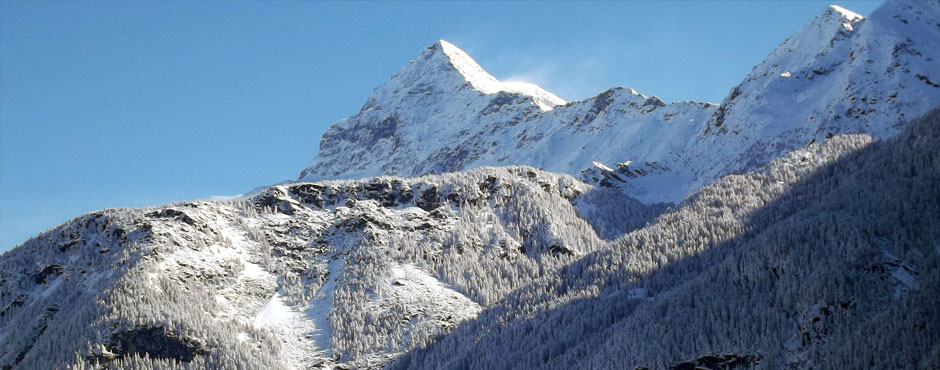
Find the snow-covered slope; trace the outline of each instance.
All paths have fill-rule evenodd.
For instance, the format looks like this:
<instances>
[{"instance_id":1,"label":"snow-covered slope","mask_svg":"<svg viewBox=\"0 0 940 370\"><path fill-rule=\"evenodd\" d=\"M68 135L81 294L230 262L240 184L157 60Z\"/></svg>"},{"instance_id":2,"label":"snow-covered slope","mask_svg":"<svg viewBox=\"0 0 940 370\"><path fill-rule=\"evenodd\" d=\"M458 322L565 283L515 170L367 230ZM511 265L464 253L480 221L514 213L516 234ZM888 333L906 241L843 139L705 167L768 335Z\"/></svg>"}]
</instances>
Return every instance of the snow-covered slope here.
<instances>
[{"instance_id":1,"label":"snow-covered slope","mask_svg":"<svg viewBox=\"0 0 940 370\"><path fill-rule=\"evenodd\" d=\"M869 135L837 135L792 152L753 172L727 176L695 193L689 201L613 242L609 250L593 253L513 293L429 347L402 356L392 368L403 369L871 369L940 369L940 265L940 109L930 116L913 122L895 138L874 142Z\"/></svg>"},{"instance_id":2,"label":"snow-covered slope","mask_svg":"<svg viewBox=\"0 0 940 370\"><path fill-rule=\"evenodd\" d=\"M830 7L776 49L721 104L666 102L618 87L584 101L567 103L534 85L499 82L453 45L438 41L374 92L360 112L328 129L316 159L301 177L318 181L278 184L235 199L179 203L160 207L106 210L78 217L0 255L0 369L261 369L444 368L931 368L940 367L940 303L940 188L940 109L910 125L905 123L940 102L939 68L940 2L899 1L886 3L867 20L839 7ZM351 180L338 178L390 173L410 175L462 170L415 177L382 176ZM686 200L678 205L643 204L624 192L645 202ZM528 164L561 173L525 166L485 167L494 164Z\"/></svg>"},{"instance_id":3,"label":"snow-covered slope","mask_svg":"<svg viewBox=\"0 0 940 370\"><path fill-rule=\"evenodd\" d=\"M718 173L743 170L776 158L786 151L839 133L867 133L879 139L893 137L907 121L919 116L940 103L940 2L917 0L913 1L889 1L874 11L868 19L837 6L831 6L782 43L733 90L699 136L700 145L695 148L695 155L708 158L718 165Z\"/></svg>"},{"instance_id":4,"label":"snow-covered slope","mask_svg":"<svg viewBox=\"0 0 940 370\"><path fill-rule=\"evenodd\" d=\"M657 98L644 96L631 89L616 88L604 92L589 100L567 104L534 85L500 82L485 72L467 55L445 41L440 41L422 52L417 59L404 67L386 83L375 90L358 114L332 125L324 134L317 159L300 175L303 180L313 180L393 174L407 176L453 171L487 165L526 164L557 172L577 174L597 161L611 165L634 159L634 168L647 172L673 172L665 165L658 167L651 163L677 157L716 109L712 104L689 102L666 104Z\"/></svg>"},{"instance_id":5,"label":"snow-covered slope","mask_svg":"<svg viewBox=\"0 0 940 370\"><path fill-rule=\"evenodd\" d=\"M197 368L296 369L377 367L414 348L426 345L510 292L604 245L587 222L578 217L571 200L593 189L565 175L555 175L527 167L482 168L467 173L409 179L388 177L272 186L253 196L219 201L181 203L157 208L107 210L83 216L53 229L0 256L0 369L50 369L68 364L77 368L98 363L117 368L146 368L145 355L162 366L185 362Z\"/></svg>"},{"instance_id":6,"label":"snow-covered slope","mask_svg":"<svg viewBox=\"0 0 940 370\"><path fill-rule=\"evenodd\" d=\"M374 91L358 114L334 124L323 136L316 159L299 175L303 181L385 174L409 176L460 170L488 165L523 164L578 176L589 181L608 179L607 184L624 188L628 194L647 202L677 202L701 186L726 174L753 168L808 143L838 133L868 133L878 138L891 137L910 117L917 117L940 102L940 26L940 5L935 1L888 1L867 19L835 5L827 8L776 49L736 87L720 105L690 102L665 103L630 89L614 88L587 100L564 104L540 88L514 89L488 75L467 55L443 40L431 46L387 82Z\"/></svg>"},{"instance_id":7,"label":"snow-covered slope","mask_svg":"<svg viewBox=\"0 0 940 370\"><path fill-rule=\"evenodd\" d=\"M382 177L272 186L250 197L140 209L107 210L83 216L55 228L0 256L0 365L5 369L330 369L377 368L392 364L405 368L695 368L835 368L834 364L853 364L848 368L936 368L940 363L940 327L936 326L940 280L940 188L940 110L907 128L902 135L881 143L866 135L838 135L786 154L758 170L726 177L701 189L680 206L661 209L658 218L632 219L623 194L529 167L482 168L459 173L411 178ZM630 232L612 241L600 240L588 220L608 232L612 223ZM877 357L857 356L858 350L881 351Z\"/></svg>"}]
</instances>

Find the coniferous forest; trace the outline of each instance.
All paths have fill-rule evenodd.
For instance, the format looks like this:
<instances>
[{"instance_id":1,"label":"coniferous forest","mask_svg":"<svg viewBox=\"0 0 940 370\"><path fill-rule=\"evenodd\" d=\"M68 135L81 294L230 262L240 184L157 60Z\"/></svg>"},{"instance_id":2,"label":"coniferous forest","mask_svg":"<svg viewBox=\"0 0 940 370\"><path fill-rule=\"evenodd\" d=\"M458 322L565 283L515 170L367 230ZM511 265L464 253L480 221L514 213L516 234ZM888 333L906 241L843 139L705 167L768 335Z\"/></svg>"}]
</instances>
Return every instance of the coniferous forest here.
<instances>
[{"instance_id":1,"label":"coniferous forest","mask_svg":"<svg viewBox=\"0 0 940 370\"><path fill-rule=\"evenodd\" d=\"M226 199L180 202L152 207L107 209L83 215L50 229L0 256L0 369L672 369L939 369L940 355L940 94L935 57L940 58L940 2L889 0L868 19L834 5L777 47L722 103L669 102L622 87L570 104L534 85L504 83L487 74L467 54L441 39L371 94L361 111L326 130L317 159L297 179Z\"/></svg>"}]
</instances>

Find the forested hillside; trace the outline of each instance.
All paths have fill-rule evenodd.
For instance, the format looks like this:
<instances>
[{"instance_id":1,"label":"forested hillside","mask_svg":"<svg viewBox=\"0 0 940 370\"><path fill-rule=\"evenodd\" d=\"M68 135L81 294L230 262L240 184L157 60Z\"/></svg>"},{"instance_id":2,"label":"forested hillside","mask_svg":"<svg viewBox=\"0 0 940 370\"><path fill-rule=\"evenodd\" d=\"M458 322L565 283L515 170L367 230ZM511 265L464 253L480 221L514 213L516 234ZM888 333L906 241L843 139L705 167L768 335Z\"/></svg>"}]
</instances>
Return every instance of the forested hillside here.
<instances>
[{"instance_id":1,"label":"forested hillside","mask_svg":"<svg viewBox=\"0 0 940 370\"><path fill-rule=\"evenodd\" d=\"M615 240L608 250L596 252L510 295L435 344L402 357L395 368L691 368L697 365L767 368L937 368L940 364L940 156L940 112L934 111L891 140L871 142L866 136L836 137L793 153L757 172L729 176L703 189L681 207L658 217L655 222Z\"/></svg>"},{"instance_id":2,"label":"forested hillside","mask_svg":"<svg viewBox=\"0 0 940 370\"><path fill-rule=\"evenodd\" d=\"M2 271L2 362L8 368L294 368L327 367L465 368L676 367L702 365L768 368L935 367L940 327L936 324L940 252L939 115L934 112L889 141L873 141L865 135L837 136L794 152L756 171L727 177L702 189L680 206L615 213L597 211L610 208L610 194L571 178L524 167L488 168L462 173L407 179L389 177L276 186L249 197L224 201L184 203L155 208L107 210L75 219L0 257ZM608 241L599 237L587 220L599 220L597 214L626 234Z\"/></svg>"},{"instance_id":3,"label":"forested hillside","mask_svg":"<svg viewBox=\"0 0 940 370\"><path fill-rule=\"evenodd\" d=\"M53 368L71 364L80 368L102 363L117 368L142 368L192 364L197 367L306 368L314 365L372 367L388 362L403 351L427 344L511 292L605 245L570 201L594 189L565 175L556 175L525 167L508 167L410 179L388 177L275 186L252 196L223 201L179 203L157 208L107 210L83 216L51 230L0 257L0 329L0 365L15 368Z\"/></svg>"},{"instance_id":4,"label":"forested hillside","mask_svg":"<svg viewBox=\"0 0 940 370\"><path fill-rule=\"evenodd\" d=\"M940 369L940 87L936 60L940 59L940 1L889 1L867 19L837 6L829 7L780 45L720 104L664 101L629 89L613 88L587 100L569 103L532 84L502 82L489 75L464 52L445 41L435 43L375 91L357 114L334 124L324 135L319 154L297 181L266 187L234 198L92 212L53 228L0 255L0 369L594 369L892 369Z\"/></svg>"}]
</instances>

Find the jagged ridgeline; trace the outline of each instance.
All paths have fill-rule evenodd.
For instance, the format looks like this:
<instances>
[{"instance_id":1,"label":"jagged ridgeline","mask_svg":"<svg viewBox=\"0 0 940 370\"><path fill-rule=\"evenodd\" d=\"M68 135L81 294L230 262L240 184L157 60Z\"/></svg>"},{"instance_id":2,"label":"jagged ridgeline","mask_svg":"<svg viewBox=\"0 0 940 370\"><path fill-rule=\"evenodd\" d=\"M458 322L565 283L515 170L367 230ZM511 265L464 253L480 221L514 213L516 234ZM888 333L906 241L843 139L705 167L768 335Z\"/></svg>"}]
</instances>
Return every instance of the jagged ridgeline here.
<instances>
[{"instance_id":1,"label":"jagged ridgeline","mask_svg":"<svg viewBox=\"0 0 940 370\"><path fill-rule=\"evenodd\" d=\"M182 203L159 208L108 210L84 216L49 231L0 257L2 360L6 368L372 368L386 366L428 368L676 367L815 368L934 368L938 365L940 298L940 188L940 115L934 112L889 141L873 141L866 135L837 136L793 152L755 171L727 177L702 189L686 202L646 222L630 219L623 223L646 225L610 241L602 241L574 204L586 209L597 189L571 178L526 167L492 168L412 179L387 177L276 186L250 197L225 201Z\"/></svg>"},{"instance_id":2,"label":"jagged ridgeline","mask_svg":"<svg viewBox=\"0 0 940 370\"><path fill-rule=\"evenodd\" d=\"M581 101L567 102L534 85L502 82L490 75L465 52L443 40L431 46L373 91L358 113L333 124L323 135L317 156L299 177L307 181L392 174L407 177L499 165L528 165L570 175L590 183L620 188L623 192L646 203L678 203L697 190L728 174L750 171L808 143L841 134L866 134L878 139L894 137L908 120L918 117L940 103L940 3L936 0L894 0L885 2L867 18L838 6L827 7L776 48L717 104L691 101L669 102L618 86Z\"/></svg>"},{"instance_id":3,"label":"jagged ridgeline","mask_svg":"<svg viewBox=\"0 0 940 370\"><path fill-rule=\"evenodd\" d=\"M837 6L829 7L781 45L719 104L687 102L669 103L619 87L584 101L568 103L533 84L498 82L457 47L441 40L375 90L358 114L333 125L324 135L319 154L296 183L267 187L244 197L135 209L111 209L77 217L0 256L0 369L107 369L596 368L624 369L940 368L940 123L937 61L940 57L940 2L889 1L867 19Z\"/></svg>"}]
</instances>

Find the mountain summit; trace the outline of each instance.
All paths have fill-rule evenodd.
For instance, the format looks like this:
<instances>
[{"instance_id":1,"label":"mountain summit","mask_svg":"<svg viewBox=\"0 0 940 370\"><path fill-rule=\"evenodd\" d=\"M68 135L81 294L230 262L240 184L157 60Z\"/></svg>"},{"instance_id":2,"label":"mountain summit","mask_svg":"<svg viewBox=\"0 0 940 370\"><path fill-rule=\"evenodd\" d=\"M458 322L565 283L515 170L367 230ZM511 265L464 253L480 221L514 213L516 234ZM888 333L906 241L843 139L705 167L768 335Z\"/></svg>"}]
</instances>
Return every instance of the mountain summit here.
<instances>
[{"instance_id":1,"label":"mountain summit","mask_svg":"<svg viewBox=\"0 0 940 370\"><path fill-rule=\"evenodd\" d=\"M745 369L940 368L940 92L940 2L888 2L867 19L838 7L827 8L756 66L722 103L670 102L617 87L583 101L566 103L538 87L497 81L460 49L444 41L436 42L375 91L357 114L334 124L324 135L319 155L300 177L318 181L278 184L236 198L92 212L53 228L0 256L0 369L115 369L138 370L219 369Z\"/></svg>"},{"instance_id":2,"label":"mountain summit","mask_svg":"<svg viewBox=\"0 0 940 370\"><path fill-rule=\"evenodd\" d=\"M894 136L908 121L940 103L940 71L937 67L940 56L940 28L934 23L940 16L940 6L937 2L919 1L888 1L866 18L837 6L828 7L775 49L725 98L700 137L703 145L695 149L696 155L708 156L722 173L742 171L758 165L811 141L842 133L865 133L883 139Z\"/></svg>"},{"instance_id":3,"label":"mountain summit","mask_svg":"<svg viewBox=\"0 0 940 370\"><path fill-rule=\"evenodd\" d=\"M645 202L678 202L698 188L726 174L755 168L789 151L840 133L867 133L879 138L891 137L911 118L940 103L940 76L935 65L940 58L940 28L931 22L939 16L936 1L889 1L867 18L835 5L826 8L758 64L720 104L685 102L667 103L629 89L613 88L587 100L566 103L534 85L498 82L465 53L445 41L433 44L371 95L358 114L335 123L323 136L316 159L300 174L301 181L389 174L408 176L455 171L489 165L524 164L573 175L584 180L614 186Z\"/></svg>"},{"instance_id":4,"label":"mountain summit","mask_svg":"<svg viewBox=\"0 0 940 370\"><path fill-rule=\"evenodd\" d=\"M392 174L410 175L446 172L487 165L523 163L559 172L576 173L599 161L613 164L622 161L624 147L630 147L638 164L632 170L658 172L668 169L641 165L644 156L654 162L682 149L715 109L712 104L687 102L667 104L656 97L647 97L631 89L613 88L585 101L568 103L535 85L519 82L500 82L482 69L471 57L443 39L422 51L417 59L402 68L386 83L375 89L358 114L333 124L324 135L317 158L301 174L301 179L314 180ZM653 136L662 140L645 140Z\"/></svg>"},{"instance_id":5,"label":"mountain summit","mask_svg":"<svg viewBox=\"0 0 940 370\"><path fill-rule=\"evenodd\" d=\"M548 111L556 106L566 104L564 100L536 85L524 82L501 82L481 68L467 53L447 41L441 40L430 48L435 52L439 49L448 58L450 63L465 79L475 89L485 94L496 94L500 92L514 93L531 97L536 105L543 111Z\"/></svg>"},{"instance_id":6,"label":"mountain summit","mask_svg":"<svg viewBox=\"0 0 940 370\"><path fill-rule=\"evenodd\" d=\"M373 91L363 109L375 107L377 103L387 104L391 102L419 104L428 104L432 101L413 102L414 95L426 95L439 94L444 97L455 98L463 97L470 98L476 95L491 95L503 92L531 98L531 102L543 111L548 111L555 107L567 103L562 99L533 84L518 82L501 82L484 70L475 60L462 50L445 40L440 40L420 53L418 57L402 68L387 82Z\"/></svg>"}]
</instances>

